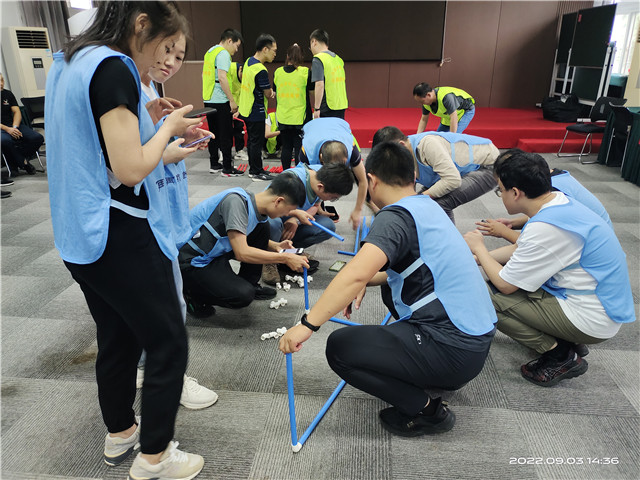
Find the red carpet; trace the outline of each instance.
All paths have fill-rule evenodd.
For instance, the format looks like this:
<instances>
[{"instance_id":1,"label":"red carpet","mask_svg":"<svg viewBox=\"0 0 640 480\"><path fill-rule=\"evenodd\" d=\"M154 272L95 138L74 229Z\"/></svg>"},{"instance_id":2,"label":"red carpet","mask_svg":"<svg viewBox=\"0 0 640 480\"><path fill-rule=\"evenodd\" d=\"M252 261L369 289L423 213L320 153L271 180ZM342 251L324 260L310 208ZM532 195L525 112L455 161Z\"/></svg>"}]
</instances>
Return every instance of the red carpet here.
<instances>
[{"instance_id":1,"label":"red carpet","mask_svg":"<svg viewBox=\"0 0 640 480\"><path fill-rule=\"evenodd\" d=\"M542 118L542 109L519 109L477 108L476 114L465 133L491 139L496 146L501 149L518 147L526 151L541 153L554 153L558 151L568 124L552 122ZM354 109L350 107L346 113L346 117L361 148L370 148L373 136L376 130L389 124L398 127L407 135L415 133L421 116L419 108L391 108L387 109L369 108ZM584 137L570 133L562 152L579 152L584 141ZM439 123L438 118L432 115L427 126L427 130L435 130ZM592 150L597 152L600 144L601 136L595 136Z\"/></svg>"}]
</instances>

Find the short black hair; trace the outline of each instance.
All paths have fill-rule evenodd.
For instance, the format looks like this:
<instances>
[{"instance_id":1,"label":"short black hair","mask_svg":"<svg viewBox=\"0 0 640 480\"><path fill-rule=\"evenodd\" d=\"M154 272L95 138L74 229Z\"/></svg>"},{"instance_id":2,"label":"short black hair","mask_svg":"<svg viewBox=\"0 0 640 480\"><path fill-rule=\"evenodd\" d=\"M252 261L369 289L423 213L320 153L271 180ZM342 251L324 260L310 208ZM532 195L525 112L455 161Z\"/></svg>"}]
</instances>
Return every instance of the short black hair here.
<instances>
[{"instance_id":1,"label":"short black hair","mask_svg":"<svg viewBox=\"0 0 640 480\"><path fill-rule=\"evenodd\" d=\"M342 196L348 195L352 191L354 180L353 174L347 165L339 163L331 163L322 166L317 172L316 175L317 180L323 184L325 192Z\"/></svg>"},{"instance_id":2,"label":"short black hair","mask_svg":"<svg viewBox=\"0 0 640 480\"><path fill-rule=\"evenodd\" d=\"M415 166L414 159L410 151L402 145L395 142L382 142L375 146L371 151L366 160L366 173L374 175L384 183L393 186L403 187L415 184Z\"/></svg>"},{"instance_id":3,"label":"short black hair","mask_svg":"<svg viewBox=\"0 0 640 480\"><path fill-rule=\"evenodd\" d=\"M398 128L394 126L386 126L379 129L374 135L372 142L372 148L381 143L386 142L398 142L402 140L408 140L408 137Z\"/></svg>"},{"instance_id":4,"label":"short black hair","mask_svg":"<svg viewBox=\"0 0 640 480\"><path fill-rule=\"evenodd\" d=\"M422 98L426 96L429 92L433 90L433 89L429 84L424 82L420 82L414 86L413 93L414 96L418 96Z\"/></svg>"},{"instance_id":5,"label":"short black hair","mask_svg":"<svg viewBox=\"0 0 640 480\"><path fill-rule=\"evenodd\" d=\"M262 51L265 47L269 47L270 46L274 43L276 42L274 37L271 35L262 33L257 37L256 44L256 52Z\"/></svg>"},{"instance_id":6,"label":"short black hair","mask_svg":"<svg viewBox=\"0 0 640 480\"><path fill-rule=\"evenodd\" d=\"M305 187L296 175L283 175L281 174L276 176L267 189L268 192L275 195L284 197L289 204L298 205L303 205L306 199Z\"/></svg>"},{"instance_id":7,"label":"short black hair","mask_svg":"<svg viewBox=\"0 0 640 480\"><path fill-rule=\"evenodd\" d=\"M322 29L315 29L310 35L310 41L315 39L319 42L324 44L329 45L329 36L328 32Z\"/></svg>"},{"instance_id":8,"label":"short black hair","mask_svg":"<svg viewBox=\"0 0 640 480\"><path fill-rule=\"evenodd\" d=\"M243 38L240 32L237 30L230 28L226 28L222 33L220 37L220 41L223 42L227 40L227 39L231 39L234 43L238 41L244 42Z\"/></svg>"},{"instance_id":9,"label":"short black hair","mask_svg":"<svg viewBox=\"0 0 640 480\"><path fill-rule=\"evenodd\" d=\"M344 162L341 157L347 159L348 155L348 151L346 146L340 141L331 140L322 144L318 154L323 156L321 160L323 164L327 164L338 161L339 162Z\"/></svg>"},{"instance_id":10,"label":"short black hair","mask_svg":"<svg viewBox=\"0 0 640 480\"><path fill-rule=\"evenodd\" d=\"M518 149L512 149L500 155L494 164L494 176L501 181L505 189L510 189L514 187L524 192L527 198L536 198L550 191L551 191L551 178L549 166L544 158L537 154L525 152Z\"/></svg>"}]
</instances>

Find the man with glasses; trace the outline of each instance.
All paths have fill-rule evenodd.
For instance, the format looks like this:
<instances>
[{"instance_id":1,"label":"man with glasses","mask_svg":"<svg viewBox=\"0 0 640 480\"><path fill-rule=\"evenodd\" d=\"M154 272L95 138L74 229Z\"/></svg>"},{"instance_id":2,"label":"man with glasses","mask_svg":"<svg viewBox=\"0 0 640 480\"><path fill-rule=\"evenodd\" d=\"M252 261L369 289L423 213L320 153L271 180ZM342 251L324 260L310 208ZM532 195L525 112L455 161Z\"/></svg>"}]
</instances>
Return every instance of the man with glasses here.
<instances>
[{"instance_id":1,"label":"man with glasses","mask_svg":"<svg viewBox=\"0 0 640 480\"><path fill-rule=\"evenodd\" d=\"M454 224L455 220L453 210L460 205L475 199L496 187L496 181L493 176L492 167L500 152L489 139L469 135L446 132L428 132L407 136L395 126L387 126L377 131L373 139L372 147L385 141L399 142L413 153L416 164L416 181L424 187L420 193L429 196L440 205Z\"/></svg>"},{"instance_id":2,"label":"man with glasses","mask_svg":"<svg viewBox=\"0 0 640 480\"><path fill-rule=\"evenodd\" d=\"M249 176L255 181L273 180L273 176L264 171L262 159L262 148L264 140L265 122L267 115L267 98L275 98L275 93L271 86L265 64L273 61L277 52L277 44L273 36L266 34L261 34L256 41L256 53L245 62L243 69L242 82L239 103L239 114L245 122L248 135L248 148Z\"/></svg>"}]
</instances>

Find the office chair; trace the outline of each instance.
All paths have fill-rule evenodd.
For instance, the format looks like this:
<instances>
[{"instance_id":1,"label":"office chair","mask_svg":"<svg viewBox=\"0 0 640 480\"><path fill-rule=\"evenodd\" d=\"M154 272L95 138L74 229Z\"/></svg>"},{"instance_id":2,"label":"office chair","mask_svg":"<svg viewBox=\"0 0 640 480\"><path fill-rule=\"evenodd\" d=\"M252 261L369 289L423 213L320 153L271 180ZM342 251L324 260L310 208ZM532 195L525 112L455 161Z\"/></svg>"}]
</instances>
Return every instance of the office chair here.
<instances>
[{"instance_id":1,"label":"office chair","mask_svg":"<svg viewBox=\"0 0 640 480\"><path fill-rule=\"evenodd\" d=\"M44 129L45 125L44 120L44 104L45 96L39 97L22 97L21 101L23 105L21 109L23 120L27 126L33 129L43 129L42 133L44 137ZM39 153L37 150L35 153L38 161L41 167L41 172L45 172L45 166L42 161Z\"/></svg>"}]
</instances>

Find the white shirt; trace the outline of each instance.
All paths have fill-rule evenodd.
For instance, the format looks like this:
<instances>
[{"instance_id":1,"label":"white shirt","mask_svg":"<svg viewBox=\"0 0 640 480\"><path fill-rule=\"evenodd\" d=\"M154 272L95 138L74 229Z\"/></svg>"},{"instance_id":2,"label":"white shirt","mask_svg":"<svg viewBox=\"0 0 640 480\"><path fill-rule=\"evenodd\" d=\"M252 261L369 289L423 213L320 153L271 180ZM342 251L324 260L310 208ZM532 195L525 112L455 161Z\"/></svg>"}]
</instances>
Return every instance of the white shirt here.
<instances>
[{"instance_id":1,"label":"white shirt","mask_svg":"<svg viewBox=\"0 0 640 480\"><path fill-rule=\"evenodd\" d=\"M530 222L517 240L517 247L510 259L499 274L503 280L526 291L532 292L540 288L547 280L552 279L558 287L577 290L594 290L598 282L578 264L582 254L584 243L580 236L547 223L539 222ZM581 295L567 294L567 300L556 297L564 313L574 326L587 335L602 339L611 338L618 332L620 325L610 319L600 301L595 294L589 295ZM553 199L542 206L542 208L569 203L564 193L555 192ZM577 264L577 268L562 270L573 264Z\"/></svg>"}]
</instances>

